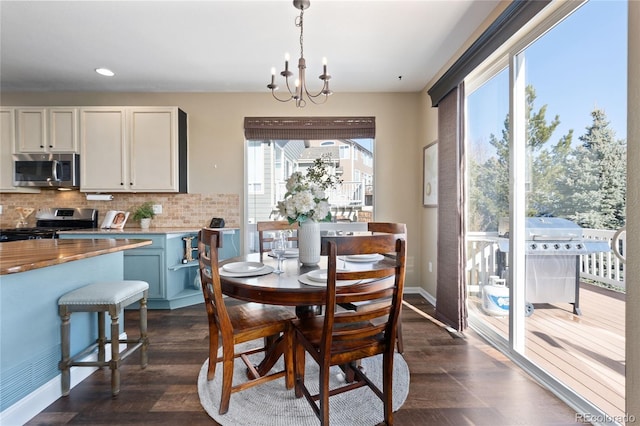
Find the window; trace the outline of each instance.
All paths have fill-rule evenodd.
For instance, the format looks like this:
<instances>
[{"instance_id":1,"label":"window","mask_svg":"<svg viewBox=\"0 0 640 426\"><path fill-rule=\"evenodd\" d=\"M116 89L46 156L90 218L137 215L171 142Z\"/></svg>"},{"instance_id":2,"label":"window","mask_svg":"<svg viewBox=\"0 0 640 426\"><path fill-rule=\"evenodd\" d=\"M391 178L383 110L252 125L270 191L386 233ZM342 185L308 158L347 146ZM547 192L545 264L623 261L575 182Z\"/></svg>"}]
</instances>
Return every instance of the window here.
<instances>
[{"instance_id":1,"label":"window","mask_svg":"<svg viewBox=\"0 0 640 426\"><path fill-rule=\"evenodd\" d=\"M340 159L349 159L350 157L350 155L351 145L342 145L339 147L340 153Z\"/></svg>"},{"instance_id":2,"label":"window","mask_svg":"<svg viewBox=\"0 0 640 426\"><path fill-rule=\"evenodd\" d=\"M249 141L247 149L247 156L253 167L247 169L248 191L249 194L260 194L264 193L264 150L262 142L253 141Z\"/></svg>"},{"instance_id":3,"label":"window","mask_svg":"<svg viewBox=\"0 0 640 426\"><path fill-rule=\"evenodd\" d=\"M338 187L327 192L333 217L341 222L354 220L366 222L373 220L373 200L375 191L372 184L374 173L373 166L356 165L348 158L340 158L341 154L353 150L357 146L373 155L373 139L347 139L331 142L316 140L281 140L247 141L247 169L248 189L246 199L248 239L247 244L250 251L258 251L255 225L258 221L283 220L277 208L277 203L285 198L287 178L295 171L305 173L317 158L328 156L332 159L333 165L332 170L342 181Z\"/></svg>"}]
</instances>

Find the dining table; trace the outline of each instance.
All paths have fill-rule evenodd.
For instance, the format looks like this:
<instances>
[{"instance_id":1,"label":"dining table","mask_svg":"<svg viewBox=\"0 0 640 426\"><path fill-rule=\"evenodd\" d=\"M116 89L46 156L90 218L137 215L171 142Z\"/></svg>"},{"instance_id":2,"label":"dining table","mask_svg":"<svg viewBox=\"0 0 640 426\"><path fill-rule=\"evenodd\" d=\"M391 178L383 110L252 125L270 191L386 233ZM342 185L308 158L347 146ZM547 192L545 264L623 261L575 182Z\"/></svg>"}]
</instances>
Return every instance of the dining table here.
<instances>
[{"instance_id":1,"label":"dining table","mask_svg":"<svg viewBox=\"0 0 640 426\"><path fill-rule=\"evenodd\" d=\"M231 258L219 263L220 280L223 294L243 301L285 306L295 306L296 314L299 318L317 314L316 307L324 305L326 294L326 283L313 279L314 272L326 271L327 265L327 256L321 256L320 262L316 265L311 266L301 264L296 256L286 257L283 263L283 272L279 274L273 272L277 266L277 260L269 254L250 253L246 255ZM350 256L338 257L338 269L359 270L381 269L393 264L394 260L381 254L373 257L366 257ZM354 288L381 289L394 285L393 275L385 279L338 283L337 294L337 300L339 304L341 289L348 285L351 292ZM228 267L237 264L239 268L245 265L254 266L246 271Z\"/></svg>"},{"instance_id":2,"label":"dining table","mask_svg":"<svg viewBox=\"0 0 640 426\"><path fill-rule=\"evenodd\" d=\"M326 282L316 279L326 273L328 256L322 256L319 264L310 266L301 264L293 251L283 262L283 273L274 273L278 261L267 252L262 255L253 253L228 259L219 263L220 281L223 294L243 301L294 307L297 318L307 318L321 313L326 297ZM390 264L395 264L395 260L387 255L338 256L338 269L365 270L388 268ZM394 277L390 276L379 280L368 280L337 283L336 298L340 304L340 293L349 286L349 291L364 289L379 290L388 288L394 285ZM284 351L283 339L275 339L269 347L262 362L256 367L260 375L267 374Z\"/></svg>"}]
</instances>

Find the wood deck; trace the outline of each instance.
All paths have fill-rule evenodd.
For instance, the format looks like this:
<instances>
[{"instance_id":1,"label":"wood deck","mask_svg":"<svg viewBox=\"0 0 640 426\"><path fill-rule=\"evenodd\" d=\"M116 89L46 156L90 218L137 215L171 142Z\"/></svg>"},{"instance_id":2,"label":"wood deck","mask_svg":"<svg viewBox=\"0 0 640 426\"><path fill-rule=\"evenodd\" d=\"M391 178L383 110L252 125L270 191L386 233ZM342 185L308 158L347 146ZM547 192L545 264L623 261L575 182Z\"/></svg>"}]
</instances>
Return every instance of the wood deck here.
<instances>
[{"instance_id":1,"label":"wood deck","mask_svg":"<svg viewBox=\"0 0 640 426\"><path fill-rule=\"evenodd\" d=\"M533 362L611 416L623 416L625 409L625 295L620 293L583 283L580 292L580 306L582 315L578 316L572 313L572 305L567 303L547 304L536 304L534 312L525 322L526 334L526 356ZM493 317L482 315L500 334L508 336L508 317Z\"/></svg>"}]
</instances>

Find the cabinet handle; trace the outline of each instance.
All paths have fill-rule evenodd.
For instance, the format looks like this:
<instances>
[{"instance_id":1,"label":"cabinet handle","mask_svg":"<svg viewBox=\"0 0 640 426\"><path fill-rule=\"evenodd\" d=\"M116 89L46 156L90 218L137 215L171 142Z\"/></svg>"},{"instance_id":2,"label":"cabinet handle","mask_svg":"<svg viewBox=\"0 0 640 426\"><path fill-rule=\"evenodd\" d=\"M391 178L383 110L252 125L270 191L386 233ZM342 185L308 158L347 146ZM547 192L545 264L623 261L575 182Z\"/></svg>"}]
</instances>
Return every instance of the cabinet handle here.
<instances>
[{"instance_id":1,"label":"cabinet handle","mask_svg":"<svg viewBox=\"0 0 640 426\"><path fill-rule=\"evenodd\" d=\"M49 148L53 148L53 145L49 145Z\"/></svg>"},{"instance_id":2,"label":"cabinet handle","mask_svg":"<svg viewBox=\"0 0 640 426\"><path fill-rule=\"evenodd\" d=\"M122 182L119 184L122 186L125 184Z\"/></svg>"},{"instance_id":3,"label":"cabinet handle","mask_svg":"<svg viewBox=\"0 0 640 426\"><path fill-rule=\"evenodd\" d=\"M44 148L44 145L40 145L40 148Z\"/></svg>"}]
</instances>

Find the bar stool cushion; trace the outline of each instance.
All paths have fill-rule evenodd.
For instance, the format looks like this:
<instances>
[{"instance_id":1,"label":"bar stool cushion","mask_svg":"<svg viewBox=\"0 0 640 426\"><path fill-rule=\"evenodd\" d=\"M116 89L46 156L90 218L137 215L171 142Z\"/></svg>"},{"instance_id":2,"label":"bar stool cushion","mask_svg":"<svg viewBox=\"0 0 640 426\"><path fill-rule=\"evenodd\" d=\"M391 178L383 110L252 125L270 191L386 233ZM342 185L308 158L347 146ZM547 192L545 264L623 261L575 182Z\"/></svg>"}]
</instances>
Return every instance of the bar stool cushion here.
<instances>
[{"instance_id":1,"label":"bar stool cushion","mask_svg":"<svg viewBox=\"0 0 640 426\"><path fill-rule=\"evenodd\" d=\"M125 280L127 281L100 282L88 285L69 292L60 297L58 301L58 305L117 305L149 289L148 282L132 280Z\"/></svg>"}]
</instances>

